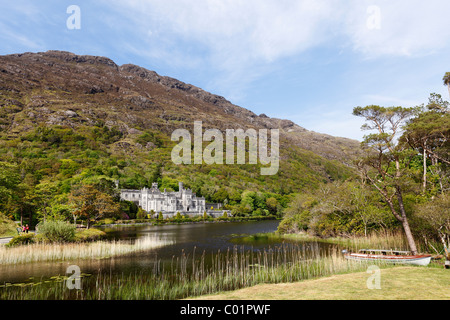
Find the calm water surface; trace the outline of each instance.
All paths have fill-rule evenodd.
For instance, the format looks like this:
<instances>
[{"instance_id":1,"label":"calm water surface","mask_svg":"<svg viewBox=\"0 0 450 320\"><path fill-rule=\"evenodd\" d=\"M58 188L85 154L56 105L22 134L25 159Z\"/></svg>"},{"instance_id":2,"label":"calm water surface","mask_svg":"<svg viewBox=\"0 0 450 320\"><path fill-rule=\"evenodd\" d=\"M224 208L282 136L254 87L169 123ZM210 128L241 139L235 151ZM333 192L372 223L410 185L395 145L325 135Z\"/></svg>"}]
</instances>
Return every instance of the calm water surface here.
<instances>
[{"instance_id":1,"label":"calm water surface","mask_svg":"<svg viewBox=\"0 0 450 320\"><path fill-rule=\"evenodd\" d=\"M175 259L183 254L191 256L213 255L235 249L256 251L271 250L282 245L291 245L285 241L274 239L258 238L254 241L242 241L247 236L262 233L275 232L280 221L263 221L257 222L223 223L153 226L119 226L102 228L108 233L109 240L134 240L149 237L156 237L167 240L174 244L144 252L130 254L125 256L93 261L77 261L57 263L37 263L18 265L0 266L0 283L10 282L15 283L32 279L43 279L58 275L65 275L69 265L79 265L82 273L91 274L106 272L117 274L125 274L144 272L152 272L156 261L169 265ZM324 252L331 249L329 244L305 243L304 248L312 253L319 251Z\"/></svg>"}]
</instances>

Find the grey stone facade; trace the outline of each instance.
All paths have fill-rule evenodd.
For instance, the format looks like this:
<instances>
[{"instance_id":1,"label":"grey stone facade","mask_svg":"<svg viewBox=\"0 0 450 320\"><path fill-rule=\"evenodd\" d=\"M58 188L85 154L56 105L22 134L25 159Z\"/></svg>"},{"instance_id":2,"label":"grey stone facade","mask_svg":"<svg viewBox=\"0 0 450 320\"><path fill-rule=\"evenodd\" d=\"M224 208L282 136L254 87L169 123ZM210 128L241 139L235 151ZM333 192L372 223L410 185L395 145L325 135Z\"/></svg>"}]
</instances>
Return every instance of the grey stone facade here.
<instances>
[{"instance_id":1,"label":"grey stone facade","mask_svg":"<svg viewBox=\"0 0 450 320\"><path fill-rule=\"evenodd\" d=\"M166 215L173 215L177 213L197 215L202 214L207 210L205 198L199 197L189 189L184 189L183 183L179 182L179 192L160 192L157 182L153 184L151 189L145 188L141 190L121 190L121 199L127 201L132 201L139 205L144 211L149 212L153 211L157 213L161 212Z\"/></svg>"}]
</instances>

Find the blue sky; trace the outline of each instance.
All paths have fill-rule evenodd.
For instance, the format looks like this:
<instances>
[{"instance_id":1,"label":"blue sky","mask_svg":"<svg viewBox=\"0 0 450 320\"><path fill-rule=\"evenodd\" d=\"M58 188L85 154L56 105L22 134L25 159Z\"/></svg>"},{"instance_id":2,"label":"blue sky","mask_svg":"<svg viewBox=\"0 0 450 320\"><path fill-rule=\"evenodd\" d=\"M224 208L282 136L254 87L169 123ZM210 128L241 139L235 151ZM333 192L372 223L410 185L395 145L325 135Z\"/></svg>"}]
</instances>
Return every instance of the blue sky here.
<instances>
[{"instance_id":1,"label":"blue sky","mask_svg":"<svg viewBox=\"0 0 450 320\"><path fill-rule=\"evenodd\" d=\"M44 1L20 0L10 1L0 0L0 54L62 50L83 54L107 56L119 64L132 63L197 86L225 97L233 103L261 114L291 120L308 130L361 140L364 133L360 129L362 121L352 115L353 107L373 105L412 107L427 102L430 93L436 92L448 99L448 90L443 86L442 77L450 68L450 29L447 21L450 10L450 2L446 0L419 1L415 0L205 0L148 0L112 1L50 0ZM69 29L66 22L72 16L66 10L71 4L80 7L80 29Z\"/></svg>"}]
</instances>

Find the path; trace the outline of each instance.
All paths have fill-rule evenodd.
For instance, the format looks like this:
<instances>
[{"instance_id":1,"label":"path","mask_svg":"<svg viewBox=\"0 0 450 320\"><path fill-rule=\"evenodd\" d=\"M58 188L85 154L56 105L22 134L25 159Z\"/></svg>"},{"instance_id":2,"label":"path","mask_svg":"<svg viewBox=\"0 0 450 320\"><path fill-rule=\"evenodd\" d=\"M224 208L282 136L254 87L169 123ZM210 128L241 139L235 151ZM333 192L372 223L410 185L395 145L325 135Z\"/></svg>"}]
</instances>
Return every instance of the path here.
<instances>
[{"instance_id":1,"label":"path","mask_svg":"<svg viewBox=\"0 0 450 320\"><path fill-rule=\"evenodd\" d=\"M4 245L8 243L9 243L9 241L13 238L11 237L7 238L0 238L0 245Z\"/></svg>"}]
</instances>

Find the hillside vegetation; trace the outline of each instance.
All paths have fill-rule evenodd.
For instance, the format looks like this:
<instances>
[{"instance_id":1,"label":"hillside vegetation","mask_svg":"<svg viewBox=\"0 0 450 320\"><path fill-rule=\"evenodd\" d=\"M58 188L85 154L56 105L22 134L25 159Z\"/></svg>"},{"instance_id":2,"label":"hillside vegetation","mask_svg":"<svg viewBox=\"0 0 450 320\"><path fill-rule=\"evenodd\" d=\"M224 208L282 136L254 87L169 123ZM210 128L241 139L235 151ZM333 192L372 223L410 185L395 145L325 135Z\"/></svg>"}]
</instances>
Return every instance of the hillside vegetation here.
<instances>
[{"instance_id":1,"label":"hillside vegetation","mask_svg":"<svg viewBox=\"0 0 450 320\"><path fill-rule=\"evenodd\" d=\"M352 161L359 152L357 141L310 132L288 120L268 118L232 104L224 98L204 91L196 87L134 65L118 66L108 58L76 55L68 52L51 51L43 53L25 53L0 57L0 196L0 212L15 220L24 219L34 224L46 217L66 220L83 219L88 215L85 209L73 205L74 192L88 185L94 186L99 192L108 196L110 203L120 205L100 214L124 218L134 218L138 209L130 203L119 203L116 187L134 189L148 187L154 182L158 182L161 189L177 190L179 180L209 202L223 202L238 215L258 215L281 214L295 193L316 189L325 182L342 181L355 175ZM280 129L280 170L276 176L260 176L260 165L175 165L170 157L175 142L171 141L171 133L177 129L187 129L192 133L194 121L202 121L204 129L270 129Z\"/></svg>"}]
</instances>

